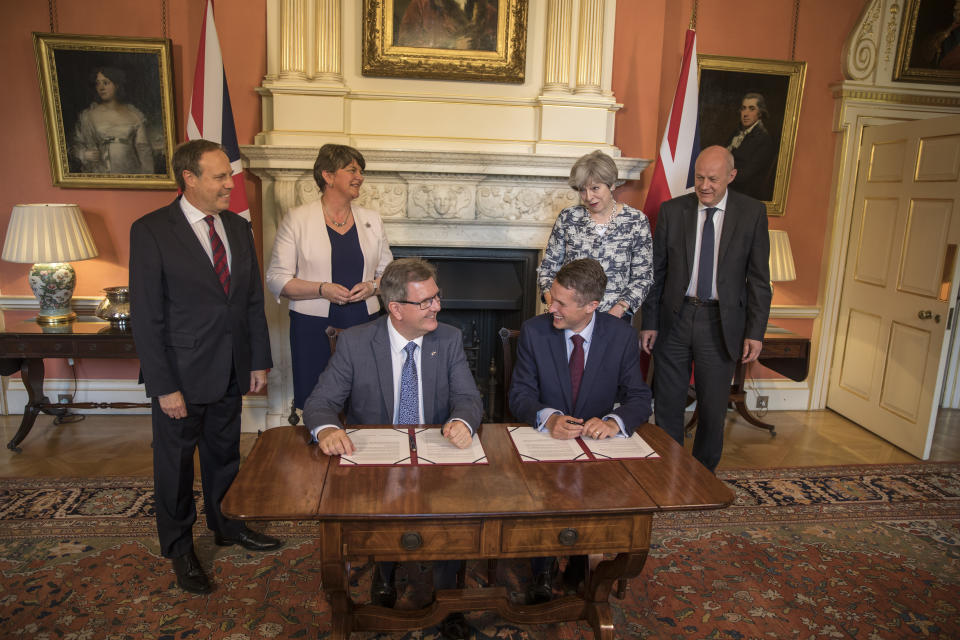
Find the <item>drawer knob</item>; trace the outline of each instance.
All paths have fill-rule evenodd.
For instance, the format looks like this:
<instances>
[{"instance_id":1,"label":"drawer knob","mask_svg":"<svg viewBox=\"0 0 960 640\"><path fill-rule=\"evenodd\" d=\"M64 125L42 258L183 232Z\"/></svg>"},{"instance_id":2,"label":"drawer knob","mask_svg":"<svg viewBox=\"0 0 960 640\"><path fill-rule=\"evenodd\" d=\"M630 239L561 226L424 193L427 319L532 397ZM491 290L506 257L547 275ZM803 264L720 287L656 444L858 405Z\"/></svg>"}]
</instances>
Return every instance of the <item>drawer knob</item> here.
<instances>
[{"instance_id":1,"label":"drawer knob","mask_svg":"<svg viewBox=\"0 0 960 640\"><path fill-rule=\"evenodd\" d=\"M422 538L420 534L416 532L406 532L401 537L401 545L404 550L411 551L418 549L422 546Z\"/></svg>"},{"instance_id":2,"label":"drawer knob","mask_svg":"<svg viewBox=\"0 0 960 640\"><path fill-rule=\"evenodd\" d=\"M572 546L577 542L578 536L577 530L572 528L566 528L561 530L558 536L558 539L560 543L566 546Z\"/></svg>"}]
</instances>

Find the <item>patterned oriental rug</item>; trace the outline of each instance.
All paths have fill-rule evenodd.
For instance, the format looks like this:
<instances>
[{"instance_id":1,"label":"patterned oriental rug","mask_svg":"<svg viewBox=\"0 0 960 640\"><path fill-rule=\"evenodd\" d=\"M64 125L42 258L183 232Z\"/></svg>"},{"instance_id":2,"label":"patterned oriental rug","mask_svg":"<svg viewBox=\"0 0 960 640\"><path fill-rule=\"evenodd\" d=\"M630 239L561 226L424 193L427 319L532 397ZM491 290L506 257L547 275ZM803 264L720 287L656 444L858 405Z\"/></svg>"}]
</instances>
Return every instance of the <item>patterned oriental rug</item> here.
<instances>
[{"instance_id":1,"label":"patterned oriental rug","mask_svg":"<svg viewBox=\"0 0 960 640\"><path fill-rule=\"evenodd\" d=\"M655 519L652 546L643 574L630 582L625 600L613 599L618 636L626 638L959 638L960 627L960 463L927 463L721 472L720 476L736 491L736 504L722 511L660 515ZM218 585L212 596L191 596L176 589L170 564L160 556L154 530L151 481L146 478L107 478L88 480L3 480L0 496L0 634L3 638L136 639L221 638L231 640L328 637L331 610L322 596L317 558L317 525L310 523L271 523L264 530L286 539L283 549L262 555L213 545L211 535L199 524L196 530L198 554ZM586 623L516 627L491 614L468 614L475 639L560 639L593 637ZM400 607L419 606L429 595L430 574L424 566L402 566ZM520 602L529 571L527 562L499 562L501 579ZM370 565L352 567L356 599L366 600ZM438 638L436 628L404 634L354 634L354 638ZM468 564L468 583L485 584L486 563Z\"/></svg>"}]
</instances>

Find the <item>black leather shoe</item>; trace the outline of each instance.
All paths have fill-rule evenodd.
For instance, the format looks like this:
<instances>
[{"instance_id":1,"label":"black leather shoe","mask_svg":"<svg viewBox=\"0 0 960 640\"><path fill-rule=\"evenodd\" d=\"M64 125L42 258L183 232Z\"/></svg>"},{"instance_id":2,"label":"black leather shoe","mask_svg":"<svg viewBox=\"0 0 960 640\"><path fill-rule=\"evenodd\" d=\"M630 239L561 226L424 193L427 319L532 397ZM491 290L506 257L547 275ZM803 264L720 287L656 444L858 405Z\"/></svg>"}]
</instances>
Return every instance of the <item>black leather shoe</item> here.
<instances>
[{"instance_id":1,"label":"black leather shoe","mask_svg":"<svg viewBox=\"0 0 960 640\"><path fill-rule=\"evenodd\" d=\"M276 549L282 546L282 542L278 539L255 531L247 528L235 537L222 536L219 532L215 532L215 544L219 546L230 546L238 544L251 551L266 551Z\"/></svg>"},{"instance_id":2,"label":"black leather shoe","mask_svg":"<svg viewBox=\"0 0 960 640\"><path fill-rule=\"evenodd\" d=\"M185 591L196 594L207 594L212 592L213 588L198 559L192 547L184 555L171 559L179 587Z\"/></svg>"},{"instance_id":3,"label":"black leather shoe","mask_svg":"<svg viewBox=\"0 0 960 640\"><path fill-rule=\"evenodd\" d=\"M470 636L470 628L463 613L458 612L450 614L441 622L440 626L441 636L446 640L468 640Z\"/></svg>"},{"instance_id":4,"label":"black leather shoe","mask_svg":"<svg viewBox=\"0 0 960 640\"><path fill-rule=\"evenodd\" d=\"M526 604L531 605L549 602L553 596L552 583L553 585L553 572L549 570L535 574L532 578L526 594Z\"/></svg>"},{"instance_id":5,"label":"black leather shoe","mask_svg":"<svg viewBox=\"0 0 960 640\"><path fill-rule=\"evenodd\" d=\"M378 606L389 608L393 608L397 599L397 591L395 585L383 578L378 563L374 569L372 579L370 596L371 604Z\"/></svg>"}]
</instances>

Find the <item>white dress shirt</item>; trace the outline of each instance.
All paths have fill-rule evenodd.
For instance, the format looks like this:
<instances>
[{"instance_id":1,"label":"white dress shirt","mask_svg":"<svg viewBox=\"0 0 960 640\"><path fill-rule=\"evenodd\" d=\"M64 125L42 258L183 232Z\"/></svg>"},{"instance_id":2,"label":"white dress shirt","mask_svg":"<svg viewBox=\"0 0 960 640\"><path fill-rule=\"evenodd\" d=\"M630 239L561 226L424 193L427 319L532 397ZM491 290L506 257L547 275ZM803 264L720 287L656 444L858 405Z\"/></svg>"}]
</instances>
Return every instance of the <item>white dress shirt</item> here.
<instances>
[{"instance_id":1,"label":"white dress shirt","mask_svg":"<svg viewBox=\"0 0 960 640\"><path fill-rule=\"evenodd\" d=\"M717 283L717 275L718 255L728 193L726 191L723 197L716 206L716 210L713 215L714 237L713 265L711 291L711 299L718 300ZM706 206L698 202L697 225L694 252L694 261L692 267L691 278L686 292L686 296L697 297L699 262L703 228L706 218Z\"/></svg>"}]
</instances>

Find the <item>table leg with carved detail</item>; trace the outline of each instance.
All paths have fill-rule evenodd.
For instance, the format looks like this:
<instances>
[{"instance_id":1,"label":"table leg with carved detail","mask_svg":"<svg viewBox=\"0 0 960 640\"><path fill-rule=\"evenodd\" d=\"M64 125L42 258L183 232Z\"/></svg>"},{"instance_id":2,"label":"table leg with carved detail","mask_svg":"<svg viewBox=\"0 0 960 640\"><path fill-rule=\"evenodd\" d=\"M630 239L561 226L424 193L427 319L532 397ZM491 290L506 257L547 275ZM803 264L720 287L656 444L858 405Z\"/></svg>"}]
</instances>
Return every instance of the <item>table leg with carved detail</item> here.
<instances>
[{"instance_id":1,"label":"table leg with carved detail","mask_svg":"<svg viewBox=\"0 0 960 640\"><path fill-rule=\"evenodd\" d=\"M12 440L7 444L7 448L18 453L22 452L19 445L31 431L37 417L42 410L43 405L48 404L48 400L43 394L43 383L45 370L43 358L26 358L21 361L20 368L22 381L28 393L28 401L25 406L20 426Z\"/></svg>"}]
</instances>

